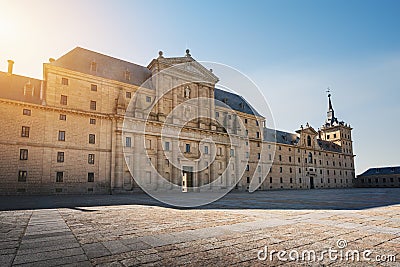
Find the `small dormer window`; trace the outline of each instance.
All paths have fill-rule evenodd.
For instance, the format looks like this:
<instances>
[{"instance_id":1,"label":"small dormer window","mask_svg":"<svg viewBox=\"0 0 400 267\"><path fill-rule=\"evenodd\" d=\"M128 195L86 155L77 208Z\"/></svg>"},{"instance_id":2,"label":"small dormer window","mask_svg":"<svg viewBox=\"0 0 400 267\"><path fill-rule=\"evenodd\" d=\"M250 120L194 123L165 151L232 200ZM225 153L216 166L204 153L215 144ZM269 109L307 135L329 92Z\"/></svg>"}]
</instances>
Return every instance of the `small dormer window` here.
<instances>
[{"instance_id":1,"label":"small dormer window","mask_svg":"<svg viewBox=\"0 0 400 267\"><path fill-rule=\"evenodd\" d=\"M243 111L244 107L244 103L242 101L239 105L241 110L242 109Z\"/></svg>"},{"instance_id":2,"label":"small dormer window","mask_svg":"<svg viewBox=\"0 0 400 267\"><path fill-rule=\"evenodd\" d=\"M94 61L91 62L91 67L90 67L92 72L96 72L97 70L97 63Z\"/></svg>"},{"instance_id":3,"label":"small dormer window","mask_svg":"<svg viewBox=\"0 0 400 267\"><path fill-rule=\"evenodd\" d=\"M24 94L25 96L29 95L33 96L34 94L34 87L31 83L31 81L28 81L24 86Z\"/></svg>"},{"instance_id":4,"label":"small dormer window","mask_svg":"<svg viewBox=\"0 0 400 267\"><path fill-rule=\"evenodd\" d=\"M228 99L226 98L224 98L223 101L223 103L227 104L228 103Z\"/></svg>"},{"instance_id":5,"label":"small dormer window","mask_svg":"<svg viewBox=\"0 0 400 267\"><path fill-rule=\"evenodd\" d=\"M130 75L131 77L129 70L126 70L124 74L125 78L125 80L130 81Z\"/></svg>"}]
</instances>

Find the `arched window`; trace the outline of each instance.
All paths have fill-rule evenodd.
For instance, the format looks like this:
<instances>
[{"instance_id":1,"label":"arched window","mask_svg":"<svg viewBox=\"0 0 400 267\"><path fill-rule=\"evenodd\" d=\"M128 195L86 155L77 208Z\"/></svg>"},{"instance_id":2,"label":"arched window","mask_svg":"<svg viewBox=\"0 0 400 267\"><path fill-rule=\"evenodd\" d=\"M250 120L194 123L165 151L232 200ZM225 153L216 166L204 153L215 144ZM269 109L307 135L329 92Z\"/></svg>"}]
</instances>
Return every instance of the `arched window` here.
<instances>
[{"instance_id":1,"label":"arched window","mask_svg":"<svg viewBox=\"0 0 400 267\"><path fill-rule=\"evenodd\" d=\"M312 154L313 153L309 152L308 157L308 162L311 163L312 163Z\"/></svg>"},{"instance_id":2,"label":"arched window","mask_svg":"<svg viewBox=\"0 0 400 267\"><path fill-rule=\"evenodd\" d=\"M307 145L310 146L311 146L311 137L309 136L307 136Z\"/></svg>"}]
</instances>

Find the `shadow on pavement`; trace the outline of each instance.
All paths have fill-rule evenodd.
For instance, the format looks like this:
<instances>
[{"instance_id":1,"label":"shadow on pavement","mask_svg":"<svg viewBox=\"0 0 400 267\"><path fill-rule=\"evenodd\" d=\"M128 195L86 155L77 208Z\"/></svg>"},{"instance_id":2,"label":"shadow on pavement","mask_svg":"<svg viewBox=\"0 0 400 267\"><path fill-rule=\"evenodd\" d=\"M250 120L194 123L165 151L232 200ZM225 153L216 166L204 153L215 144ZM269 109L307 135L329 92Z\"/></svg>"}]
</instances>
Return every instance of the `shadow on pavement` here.
<instances>
[{"instance_id":1,"label":"shadow on pavement","mask_svg":"<svg viewBox=\"0 0 400 267\"><path fill-rule=\"evenodd\" d=\"M303 190L260 191L252 193L242 192L232 192L215 202L195 209L276 209L299 210L313 209L318 210L358 210L400 204L400 188L353 188L349 189L325 189ZM170 206L156 200L144 193L133 193L131 194L103 195L70 195L28 196L0 196L0 211L15 210L44 209L65 208L69 208L85 212L93 212L93 209L88 210L83 207L126 205L135 205L164 207L180 209L185 209Z\"/></svg>"}]
</instances>

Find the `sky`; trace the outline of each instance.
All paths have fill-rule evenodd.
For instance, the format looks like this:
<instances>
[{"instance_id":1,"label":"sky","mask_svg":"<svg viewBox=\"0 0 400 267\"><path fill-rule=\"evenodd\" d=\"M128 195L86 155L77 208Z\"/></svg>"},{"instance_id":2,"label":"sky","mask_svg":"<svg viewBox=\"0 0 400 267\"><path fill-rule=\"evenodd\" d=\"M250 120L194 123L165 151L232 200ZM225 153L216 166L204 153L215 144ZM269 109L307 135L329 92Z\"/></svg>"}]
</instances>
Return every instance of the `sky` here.
<instances>
[{"instance_id":1,"label":"sky","mask_svg":"<svg viewBox=\"0 0 400 267\"><path fill-rule=\"evenodd\" d=\"M7 59L15 60L14 73L42 79L42 65L50 58L57 58L77 46L82 47L145 66L162 50L165 56L183 56L187 47L196 60L217 62L231 66L251 78L267 99L274 116L274 123L277 129L293 132L308 122L316 129L324 123L327 110L326 87L331 88L333 104L336 116L352 126L357 175L371 167L400 165L400 141L396 139L400 131L400 107L398 103L400 96L400 1L341 0L331 1L239 1L173 1L136 1L74 0L8 1L0 0L0 71L7 71ZM255 108L263 104L256 99L251 102Z\"/></svg>"}]
</instances>

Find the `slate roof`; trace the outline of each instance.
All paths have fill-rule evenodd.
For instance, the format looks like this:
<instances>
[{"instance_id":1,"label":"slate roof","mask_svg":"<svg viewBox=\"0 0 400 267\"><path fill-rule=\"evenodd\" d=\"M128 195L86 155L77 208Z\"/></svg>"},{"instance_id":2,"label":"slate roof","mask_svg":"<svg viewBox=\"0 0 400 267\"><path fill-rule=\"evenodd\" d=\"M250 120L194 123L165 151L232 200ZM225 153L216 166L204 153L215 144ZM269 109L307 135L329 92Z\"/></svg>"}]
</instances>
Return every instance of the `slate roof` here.
<instances>
[{"instance_id":1,"label":"slate roof","mask_svg":"<svg viewBox=\"0 0 400 267\"><path fill-rule=\"evenodd\" d=\"M77 47L53 62L49 63L51 65L57 66L71 70L97 76L108 79L139 86L143 84L152 74L150 70L146 67L102 54L79 47ZM92 61L96 63L96 71L91 70ZM130 79L126 80L125 73L127 70L130 74Z\"/></svg>"},{"instance_id":2,"label":"slate roof","mask_svg":"<svg viewBox=\"0 0 400 267\"><path fill-rule=\"evenodd\" d=\"M299 139L298 135L296 134L272 129L268 128L264 128L264 141L280 143L281 144L294 145L298 143Z\"/></svg>"},{"instance_id":3,"label":"slate roof","mask_svg":"<svg viewBox=\"0 0 400 267\"><path fill-rule=\"evenodd\" d=\"M8 99L13 100L30 103L37 104L41 104L40 93L42 85L42 80L40 80L24 76L13 74L8 74L8 72L0 72L0 98Z\"/></svg>"},{"instance_id":4,"label":"slate roof","mask_svg":"<svg viewBox=\"0 0 400 267\"><path fill-rule=\"evenodd\" d=\"M335 152L342 152L342 147L332 142L319 139L317 140L319 145L323 150Z\"/></svg>"},{"instance_id":5,"label":"slate roof","mask_svg":"<svg viewBox=\"0 0 400 267\"><path fill-rule=\"evenodd\" d=\"M357 176L360 177L375 175L381 175L400 174L400 166L397 166L393 167L387 167L373 168L369 168L367 171Z\"/></svg>"},{"instance_id":6,"label":"slate roof","mask_svg":"<svg viewBox=\"0 0 400 267\"><path fill-rule=\"evenodd\" d=\"M216 88L215 87L214 96L215 100L215 104L216 106L225 107L224 103L228 106L234 110L252 115L263 117L241 96L227 91L226 91Z\"/></svg>"}]
</instances>

